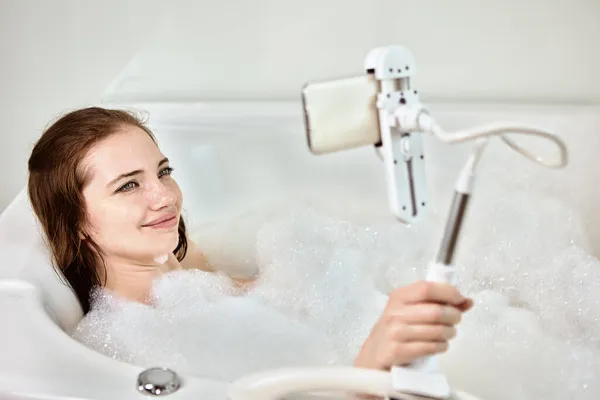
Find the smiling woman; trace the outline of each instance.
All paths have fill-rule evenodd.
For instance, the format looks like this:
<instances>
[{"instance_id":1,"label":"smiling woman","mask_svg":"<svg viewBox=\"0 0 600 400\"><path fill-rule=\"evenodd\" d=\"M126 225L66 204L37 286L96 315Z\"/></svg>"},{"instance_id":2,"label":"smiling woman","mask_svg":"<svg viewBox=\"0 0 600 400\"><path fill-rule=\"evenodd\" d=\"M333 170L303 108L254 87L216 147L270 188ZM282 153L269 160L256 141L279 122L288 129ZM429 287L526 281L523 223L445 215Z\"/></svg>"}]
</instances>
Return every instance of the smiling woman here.
<instances>
[{"instance_id":1,"label":"smiling woman","mask_svg":"<svg viewBox=\"0 0 600 400\"><path fill-rule=\"evenodd\" d=\"M134 115L124 111L93 107L69 112L49 127L35 145L29 161L29 194L34 211L41 223L57 269L62 272L77 295L86 316L79 325L80 340L85 343L97 342L99 351L110 352L123 328L135 327L136 316L119 317L118 306L103 307L104 293L136 309L156 310L166 299L153 297L155 284L160 278L173 277L193 286L189 292L209 296L212 281L224 278L227 288L227 299L252 306L252 295L265 279L241 283L220 274L213 274L201 251L189 238L181 215L182 193L173 177L169 161L159 148L150 130ZM408 363L420 357L445 351L463 312L471 308L472 302L451 285L419 282L395 289L391 294L377 323L364 326L370 333L366 339L362 336L350 356L356 366L387 370L393 365ZM247 319L253 328L262 310L249 308L252 312L233 315L228 305L198 328L190 330L195 339L195 332L216 324L229 314L228 323ZM130 342L136 351L148 336L166 345L155 329L136 329L142 336ZM201 317L186 314L177 323L169 316L169 329L185 331L184 327ZM223 326L217 333L221 344L223 336L248 330ZM285 348L302 348L301 342L287 332ZM283 299L289 295L289 288L282 286L275 291L277 297ZM187 298L189 303L203 311L202 301ZM260 325L259 339L274 329ZM154 348L144 364L156 364ZM186 299L184 291L175 294L177 304ZM276 365L284 361L280 352L274 349ZM296 286L310 278L299 274ZM223 367L234 372L238 361ZM175 340L176 348L185 347L183 342ZM202 348L213 348L213 343L206 343ZM317 345L321 338L308 341ZM234 343L242 343L236 335ZM293 362L303 362L294 356ZM115 323L108 322L114 315ZM286 322L285 333L290 330Z\"/></svg>"},{"instance_id":2,"label":"smiling woman","mask_svg":"<svg viewBox=\"0 0 600 400\"><path fill-rule=\"evenodd\" d=\"M88 108L67 114L51 126L38 141L29 160L29 193L34 210L40 219L53 254L56 267L62 272L76 293L85 313L90 310L90 292L94 287L103 286L128 299L145 303L152 281L160 274L175 269L189 267L208 269L201 254L187 239L185 224L181 216L182 193L172 177L168 159L161 153L150 130L132 114L123 111L98 108ZM185 265L178 263L185 258Z\"/></svg>"}]
</instances>

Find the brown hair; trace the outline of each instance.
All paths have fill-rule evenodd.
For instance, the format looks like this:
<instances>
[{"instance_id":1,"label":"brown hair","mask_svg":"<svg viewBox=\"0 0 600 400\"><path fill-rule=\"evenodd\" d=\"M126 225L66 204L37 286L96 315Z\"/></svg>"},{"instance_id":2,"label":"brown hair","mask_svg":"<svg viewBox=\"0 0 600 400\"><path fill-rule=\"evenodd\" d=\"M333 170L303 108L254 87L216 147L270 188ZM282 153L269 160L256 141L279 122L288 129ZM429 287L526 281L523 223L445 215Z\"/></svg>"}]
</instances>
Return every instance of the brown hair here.
<instances>
[{"instance_id":1,"label":"brown hair","mask_svg":"<svg viewBox=\"0 0 600 400\"><path fill-rule=\"evenodd\" d=\"M155 137L142 120L127 111L90 107L71 112L61 117L45 131L35 145L28 162L29 175L28 192L33 209L43 228L48 246L51 250L54 266L58 273L63 275L75 293L83 309L84 314L90 310L90 295L93 288L101 285L98 264L99 259L105 275L104 261L98 245L89 238L81 239L80 233L85 221L86 213L82 191L88 178L81 169L80 163L93 145L115 133L124 126L133 126L143 129L156 144ZM179 241L174 253L179 261L184 258L187 250L187 239L184 221L180 218L179 229Z\"/></svg>"}]
</instances>

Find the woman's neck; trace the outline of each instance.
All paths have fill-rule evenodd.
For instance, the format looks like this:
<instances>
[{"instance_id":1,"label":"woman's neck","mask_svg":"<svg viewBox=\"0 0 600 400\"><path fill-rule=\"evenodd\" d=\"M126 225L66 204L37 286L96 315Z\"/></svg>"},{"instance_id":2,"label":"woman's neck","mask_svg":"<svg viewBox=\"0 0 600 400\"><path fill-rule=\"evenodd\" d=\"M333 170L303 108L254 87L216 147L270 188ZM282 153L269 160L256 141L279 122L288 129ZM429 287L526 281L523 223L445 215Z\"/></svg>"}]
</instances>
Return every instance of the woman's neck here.
<instances>
[{"instance_id":1,"label":"woman's neck","mask_svg":"<svg viewBox=\"0 0 600 400\"><path fill-rule=\"evenodd\" d=\"M167 261L162 264L149 264L145 265L129 262L122 260L106 260L106 280L104 283L104 287L127 299L142 303L148 303L153 283L158 278L168 272L181 269L181 265L173 254L169 254Z\"/></svg>"}]
</instances>

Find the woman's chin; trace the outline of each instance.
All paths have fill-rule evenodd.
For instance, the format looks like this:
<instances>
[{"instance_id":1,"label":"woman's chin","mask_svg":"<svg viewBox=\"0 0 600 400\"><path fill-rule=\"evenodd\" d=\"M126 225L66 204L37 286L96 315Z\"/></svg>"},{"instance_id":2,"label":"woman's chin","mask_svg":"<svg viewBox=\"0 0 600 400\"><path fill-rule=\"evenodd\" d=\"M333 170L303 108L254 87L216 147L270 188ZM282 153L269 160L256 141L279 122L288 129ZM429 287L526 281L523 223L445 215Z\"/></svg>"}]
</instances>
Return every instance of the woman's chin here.
<instances>
[{"instance_id":1,"label":"woman's chin","mask_svg":"<svg viewBox=\"0 0 600 400\"><path fill-rule=\"evenodd\" d=\"M173 232L163 233L159 236L150 238L147 242L147 246L149 251L153 252L157 251L162 252L173 252L176 248L179 242L179 234L177 230Z\"/></svg>"}]
</instances>

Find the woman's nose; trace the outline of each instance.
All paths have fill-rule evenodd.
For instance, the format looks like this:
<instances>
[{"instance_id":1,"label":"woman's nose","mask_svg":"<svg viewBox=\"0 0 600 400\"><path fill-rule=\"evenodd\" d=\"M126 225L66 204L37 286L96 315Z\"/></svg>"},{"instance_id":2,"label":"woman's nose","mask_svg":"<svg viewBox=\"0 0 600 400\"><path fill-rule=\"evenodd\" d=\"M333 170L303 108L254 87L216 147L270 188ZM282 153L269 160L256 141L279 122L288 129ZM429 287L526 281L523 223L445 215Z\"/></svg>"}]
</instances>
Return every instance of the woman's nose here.
<instances>
[{"instance_id":1,"label":"woman's nose","mask_svg":"<svg viewBox=\"0 0 600 400\"><path fill-rule=\"evenodd\" d=\"M150 208L154 210L158 210L162 208L174 205L176 202L176 196L173 190L171 190L167 187L160 181L152 182L153 183L148 184L146 192L148 203Z\"/></svg>"}]
</instances>

